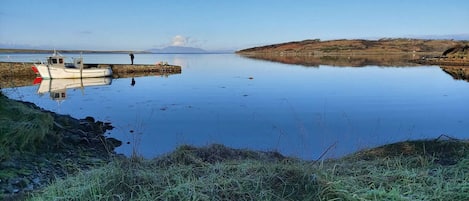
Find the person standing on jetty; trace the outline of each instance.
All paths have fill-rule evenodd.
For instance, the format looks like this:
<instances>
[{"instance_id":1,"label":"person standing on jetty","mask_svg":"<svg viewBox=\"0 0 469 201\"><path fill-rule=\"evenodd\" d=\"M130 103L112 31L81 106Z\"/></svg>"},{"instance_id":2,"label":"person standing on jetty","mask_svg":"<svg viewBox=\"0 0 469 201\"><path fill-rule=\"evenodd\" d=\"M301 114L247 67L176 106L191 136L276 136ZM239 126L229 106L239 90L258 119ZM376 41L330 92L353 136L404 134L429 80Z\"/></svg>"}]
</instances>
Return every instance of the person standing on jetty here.
<instances>
[{"instance_id":1,"label":"person standing on jetty","mask_svg":"<svg viewBox=\"0 0 469 201\"><path fill-rule=\"evenodd\" d=\"M131 65L135 64L134 63L134 56L133 52L130 52L129 54L131 61Z\"/></svg>"}]
</instances>

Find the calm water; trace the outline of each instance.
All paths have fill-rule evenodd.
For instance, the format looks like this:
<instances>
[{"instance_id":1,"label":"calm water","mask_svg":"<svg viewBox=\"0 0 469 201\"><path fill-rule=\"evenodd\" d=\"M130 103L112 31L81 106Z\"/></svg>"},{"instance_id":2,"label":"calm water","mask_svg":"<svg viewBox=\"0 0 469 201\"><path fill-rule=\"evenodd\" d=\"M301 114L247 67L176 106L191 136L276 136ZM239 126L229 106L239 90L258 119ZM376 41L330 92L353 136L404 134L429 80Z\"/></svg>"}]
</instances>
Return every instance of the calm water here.
<instances>
[{"instance_id":1,"label":"calm water","mask_svg":"<svg viewBox=\"0 0 469 201\"><path fill-rule=\"evenodd\" d=\"M435 66L411 67L334 67L330 66L306 67L248 59L231 54L184 55L136 54L135 63L153 63L164 61L182 66L182 74L166 76L135 77L135 85L131 87L131 78L114 79L106 85L71 89L66 90L66 99L62 101L51 100L49 93L37 94L38 85L1 90L11 98L32 102L45 109L79 118L93 116L98 120L111 122L115 127L108 135L122 140L124 144L116 151L129 155L134 149L147 158L172 151L176 146L182 144L203 145L218 143L237 148L248 148L258 150L276 150L286 155L316 160L328 147L333 146L326 157L336 157L362 149L393 142L411 139L434 138L444 134L459 138L469 138L469 82L457 81ZM83 56L86 63L129 63L128 54L91 54ZM45 55L20 54L7 56L2 54L0 61L27 61L42 59Z\"/></svg>"}]
</instances>

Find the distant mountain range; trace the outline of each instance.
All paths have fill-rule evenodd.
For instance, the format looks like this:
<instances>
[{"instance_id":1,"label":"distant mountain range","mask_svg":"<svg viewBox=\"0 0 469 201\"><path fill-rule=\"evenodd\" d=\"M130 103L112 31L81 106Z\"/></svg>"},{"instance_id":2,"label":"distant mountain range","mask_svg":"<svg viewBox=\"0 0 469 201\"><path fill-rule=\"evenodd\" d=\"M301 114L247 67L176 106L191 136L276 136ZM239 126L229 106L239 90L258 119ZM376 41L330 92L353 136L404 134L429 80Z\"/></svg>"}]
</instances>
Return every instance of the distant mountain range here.
<instances>
[{"instance_id":1,"label":"distant mountain range","mask_svg":"<svg viewBox=\"0 0 469 201\"><path fill-rule=\"evenodd\" d=\"M164 48L158 49L156 48L144 50L144 52L154 53L165 54L200 54L219 53L233 53L236 51L232 50L210 50L210 51L199 48L182 46L169 46Z\"/></svg>"},{"instance_id":2,"label":"distant mountain range","mask_svg":"<svg viewBox=\"0 0 469 201\"><path fill-rule=\"evenodd\" d=\"M204 49L192 47L176 46L170 46L160 49L151 49L145 50L145 52L158 53L192 53L197 54L208 53L208 51L204 50Z\"/></svg>"},{"instance_id":3,"label":"distant mountain range","mask_svg":"<svg viewBox=\"0 0 469 201\"><path fill-rule=\"evenodd\" d=\"M457 34L439 35L408 35L405 37L411 38L422 39L439 40L446 40L444 39L451 40L469 40L469 33L464 33L466 34Z\"/></svg>"},{"instance_id":4,"label":"distant mountain range","mask_svg":"<svg viewBox=\"0 0 469 201\"><path fill-rule=\"evenodd\" d=\"M160 49L154 48L141 51L132 51L135 53L142 53L177 54L201 54L234 53L236 50L212 50L208 51L203 49L194 47L176 46L169 46ZM13 52L21 53L19 52L28 53L34 53L49 52L56 48L44 47L36 47L25 45L16 45L6 44L0 43L0 52L4 52L15 53ZM98 53L127 53L132 50L65 50L59 48L58 51L65 53L85 52Z\"/></svg>"}]
</instances>

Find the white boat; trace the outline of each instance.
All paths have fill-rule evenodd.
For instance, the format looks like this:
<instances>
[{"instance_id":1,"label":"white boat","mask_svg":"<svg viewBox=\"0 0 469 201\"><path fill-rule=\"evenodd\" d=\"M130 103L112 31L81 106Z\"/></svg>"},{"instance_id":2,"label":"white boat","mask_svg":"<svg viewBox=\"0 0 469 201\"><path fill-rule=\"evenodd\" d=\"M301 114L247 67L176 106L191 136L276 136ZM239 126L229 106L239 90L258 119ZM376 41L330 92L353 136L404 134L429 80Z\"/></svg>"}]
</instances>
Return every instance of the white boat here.
<instances>
[{"instance_id":1,"label":"white boat","mask_svg":"<svg viewBox=\"0 0 469 201\"><path fill-rule=\"evenodd\" d=\"M84 68L83 61L82 57L73 59L73 63L65 63L65 57L55 51L51 56L47 57L47 61L36 64L36 62L31 68L44 79L61 78L86 78L107 77L112 75L112 71L110 67L104 68Z\"/></svg>"}]
</instances>

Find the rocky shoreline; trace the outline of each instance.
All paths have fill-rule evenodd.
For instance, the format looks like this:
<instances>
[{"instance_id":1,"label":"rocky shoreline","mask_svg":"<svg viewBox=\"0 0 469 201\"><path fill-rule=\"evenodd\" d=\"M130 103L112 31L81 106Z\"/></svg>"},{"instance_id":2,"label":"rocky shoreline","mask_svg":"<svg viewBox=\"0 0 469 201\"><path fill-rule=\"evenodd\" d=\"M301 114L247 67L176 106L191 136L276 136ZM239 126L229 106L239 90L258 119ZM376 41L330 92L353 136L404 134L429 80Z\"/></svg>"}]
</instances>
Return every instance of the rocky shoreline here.
<instances>
[{"instance_id":1,"label":"rocky shoreline","mask_svg":"<svg viewBox=\"0 0 469 201\"><path fill-rule=\"evenodd\" d=\"M16 150L7 158L0 158L0 200L16 200L24 194L41 188L58 178L62 178L80 171L106 164L114 157L120 157L114 152L114 148L121 145L121 141L105 136L106 131L113 128L111 124L95 120L92 116L84 119L76 119L66 115L61 115L48 111L42 109L31 103L17 101L17 104L23 104L27 107L38 110L42 113L49 113L53 118L53 128L48 132L53 134L47 136L40 142L36 142L37 147L25 150Z\"/></svg>"}]
</instances>

